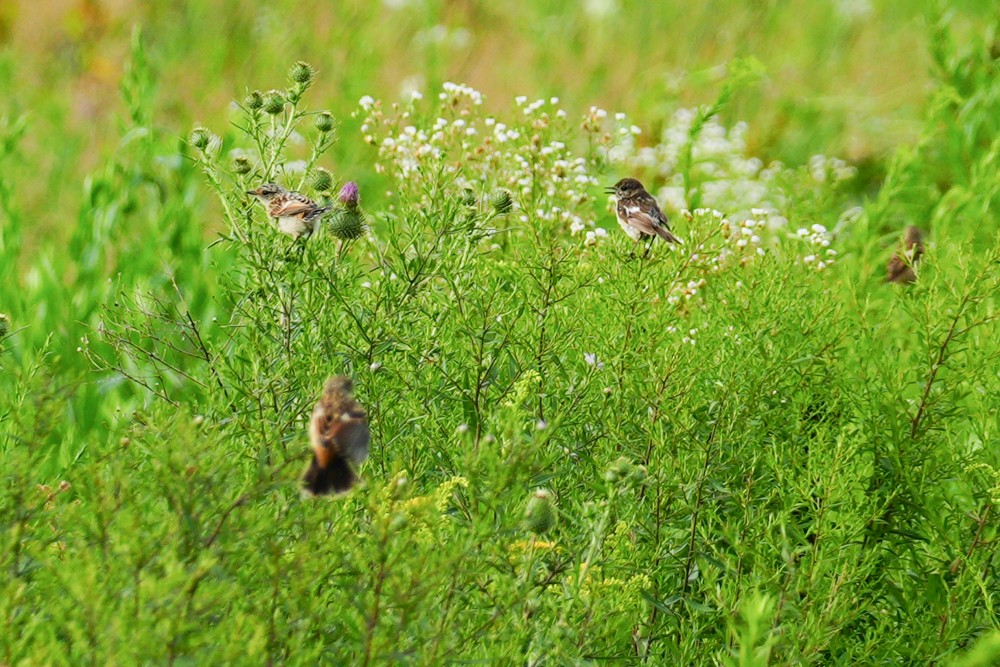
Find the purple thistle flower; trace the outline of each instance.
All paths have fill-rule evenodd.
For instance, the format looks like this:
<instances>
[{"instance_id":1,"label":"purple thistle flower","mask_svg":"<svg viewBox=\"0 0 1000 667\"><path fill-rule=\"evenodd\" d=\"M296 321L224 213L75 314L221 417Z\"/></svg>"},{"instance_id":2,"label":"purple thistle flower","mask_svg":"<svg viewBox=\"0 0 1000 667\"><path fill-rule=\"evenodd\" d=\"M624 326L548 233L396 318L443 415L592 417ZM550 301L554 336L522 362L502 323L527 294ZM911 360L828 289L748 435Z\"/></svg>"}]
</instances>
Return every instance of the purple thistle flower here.
<instances>
[{"instance_id":1,"label":"purple thistle flower","mask_svg":"<svg viewBox=\"0 0 1000 667\"><path fill-rule=\"evenodd\" d=\"M348 181L341 189L339 195L339 201L345 206L349 208L356 208L359 204L359 190L356 182L352 181Z\"/></svg>"}]
</instances>

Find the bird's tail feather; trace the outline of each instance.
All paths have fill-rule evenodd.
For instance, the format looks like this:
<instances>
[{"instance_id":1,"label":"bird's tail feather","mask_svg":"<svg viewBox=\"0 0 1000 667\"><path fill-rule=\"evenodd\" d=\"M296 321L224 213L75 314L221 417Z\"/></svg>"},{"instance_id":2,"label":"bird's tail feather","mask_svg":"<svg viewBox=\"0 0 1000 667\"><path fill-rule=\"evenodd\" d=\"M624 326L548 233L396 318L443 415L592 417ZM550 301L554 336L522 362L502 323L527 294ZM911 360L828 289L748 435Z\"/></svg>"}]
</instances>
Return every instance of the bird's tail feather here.
<instances>
[{"instance_id":1,"label":"bird's tail feather","mask_svg":"<svg viewBox=\"0 0 1000 667\"><path fill-rule=\"evenodd\" d=\"M678 244L683 245L683 241L679 237L675 236L672 232L664 227L656 227L656 232L664 241Z\"/></svg>"},{"instance_id":2,"label":"bird's tail feather","mask_svg":"<svg viewBox=\"0 0 1000 667\"><path fill-rule=\"evenodd\" d=\"M336 455L330 458L325 467L321 467L315 455L303 479L306 490L315 495L325 495L331 493L343 493L351 489L357 483L357 478L346 458L341 455Z\"/></svg>"}]
</instances>

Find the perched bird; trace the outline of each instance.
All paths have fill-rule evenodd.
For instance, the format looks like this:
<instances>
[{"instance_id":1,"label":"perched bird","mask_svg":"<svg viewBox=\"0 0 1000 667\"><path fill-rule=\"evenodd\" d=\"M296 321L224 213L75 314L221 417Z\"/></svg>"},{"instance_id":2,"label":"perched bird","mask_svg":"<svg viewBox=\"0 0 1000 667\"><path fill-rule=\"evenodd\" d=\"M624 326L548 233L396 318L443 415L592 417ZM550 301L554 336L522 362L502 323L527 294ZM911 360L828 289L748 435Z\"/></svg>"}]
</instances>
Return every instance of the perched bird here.
<instances>
[{"instance_id":1,"label":"perched bird","mask_svg":"<svg viewBox=\"0 0 1000 667\"><path fill-rule=\"evenodd\" d=\"M352 466L362 463L368 456L370 436L365 410L353 397L353 384L351 379L345 376L336 376L327 380L322 396L313 411L309 431L313 454L312 461L304 477L305 489L315 495L346 492L355 485L357 479Z\"/></svg>"},{"instance_id":2,"label":"perched bird","mask_svg":"<svg viewBox=\"0 0 1000 667\"><path fill-rule=\"evenodd\" d=\"M663 214L654 198L649 194L638 180L630 178L624 178L605 191L609 194L613 194L617 197L616 211L618 223L626 233L637 242L641 242L655 235L670 243L684 243L670 231L667 217Z\"/></svg>"},{"instance_id":3,"label":"perched bird","mask_svg":"<svg viewBox=\"0 0 1000 667\"><path fill-rule=\"evenodd\" d=\"M269 216L277 220L279 230L284 233L296 238L304 236L308 237L318 229L319 222L323 215L330 210L331 206L321 206L301 193L290 191L274 183L267 183L246 193L252 195L262 202Z\"/></svg>"},{"instance_id":4,"label":"perched bird","mask_svg":"<svg viewBox=\"0 0 1000 667\"><path fill-rule=\"evenodd\" d=\"M900 249L894 253L887 266L887 273L886 282L905 283L912 283L916 281L916 274L914 269L924 251L923 245L922 234L919 228L915 226L910 226L905 230Z\"/></svg>"}]
</instances>

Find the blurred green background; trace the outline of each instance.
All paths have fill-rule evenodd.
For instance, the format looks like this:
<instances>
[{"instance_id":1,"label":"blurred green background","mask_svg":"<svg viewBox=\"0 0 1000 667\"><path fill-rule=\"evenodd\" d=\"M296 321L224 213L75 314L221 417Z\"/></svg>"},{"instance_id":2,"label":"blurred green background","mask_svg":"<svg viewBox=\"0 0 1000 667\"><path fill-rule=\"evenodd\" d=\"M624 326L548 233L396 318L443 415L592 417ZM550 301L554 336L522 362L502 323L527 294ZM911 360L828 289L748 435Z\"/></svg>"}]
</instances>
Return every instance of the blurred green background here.
<instances>
[{"instance_id":1,"label":"blurred green background","mask_svg":"<svg viewBox=\"0 0 1000 667\"><path fill-rule=\"evenodd\" d=\"M651 137L676 106L712 102L731 58L752 55L767 69L761 84L741 91L725 111L723 121L751 120L748 154L799 165L816 153L834 154L862 167L862 186L879 177L881 161L893 146L912 139L919 129L920 108L929 91L928 16L942 9L930 1L833 0L666 2L595 0L571 3L550 0L482 2L450 0L219 2L192 0L168 3L115 0L71 0L48 2L5 0L0 7L0 89L8 91L0 102L0 114L12 119L26 113L31 130L19 148L33 179L18 184L16 195L24 210L42 211L25 241L26 252L45 239L62 239L68 226L62 213L75 207L83 177L117 148L124 111L118 90L127 63L132 27L142 24L150 68L156 82L151 110L156 125L184 135L193 122L217 119L230 100L241 97L248 82L281 84L288 63L302 58L321 70L313 101L327 105L351 129L349 114L363 94L391 101L412 90L435 91L443 81L464 82L484 92L491 107L506 106L514 95L557 96L574 113L592 104L631 115ZM952 30L975 29L998 15L993 2L951 2ZM359 164L358 143L342 142L338 149L341 167Z\"/></svg>"}]
</instances>

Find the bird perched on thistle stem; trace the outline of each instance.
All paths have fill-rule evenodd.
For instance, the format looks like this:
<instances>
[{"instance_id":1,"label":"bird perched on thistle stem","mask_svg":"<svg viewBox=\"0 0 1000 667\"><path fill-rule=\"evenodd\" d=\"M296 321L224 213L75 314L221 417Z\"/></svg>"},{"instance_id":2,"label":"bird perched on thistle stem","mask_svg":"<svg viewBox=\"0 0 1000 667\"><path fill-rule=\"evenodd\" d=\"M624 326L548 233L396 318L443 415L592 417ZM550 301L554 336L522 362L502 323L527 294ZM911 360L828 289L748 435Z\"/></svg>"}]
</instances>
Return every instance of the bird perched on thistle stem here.
<instances>
[{"instance_id":1,"label":"bird perched on thistle stem","mask_svg":"<svg viewBox=\"0 0 1000 667\"><path fill-rule=\"evenodd\" d=\"M320 220L331 208L331 206L321 206L301 193L290 191L275 183L267 183L255 189L246 192L261 201L270 217L276 219L279 231L296 239L311 236L318 228Z\"/></svg>"},{"instance_id":2,"label":"bird perched on thistle stem","mask_svg":"<svg viewBox=\"0 0 1000 667\"><path fill-rule=\"evenodd\" d=\"M905 231L902 239L901 246L894 254L887 265L887 273L886 282L910 284L916 282L917 276L914 269L924 251L922 232L917 226L909 226Z\"/></svg>"},{"instance_id":3,"label":"bird perched on thistle stem","mask_svg":"<svg viewBox=\"0 0 1000 667\"><path fill-rule=\"evenodd\" d=\"M656 201L638 180L631 178L624 178L611 187L607 188L606 193L616 195L616 213L619 224L630 237L639 242L658 236L667 242L682 244L683 242L671 232L666 215L662 213ZM645 257L649 253L651 245L646 248Z\"/></svg>"},{"instance_id":4,"label":"bird perched on thistle stem","mask_svg":"<svg viewBox=\"0 0 1000 667\"><path fill-rule=\"evenodd\" d=\"M345 376L336 376L327 380L321 397L314 409L309 429L313 458L304 478L305 489L313 495L323 495L331 493L345 493L359 481L352 466L362 463L368 456L370 436L365 409L353 398L353 381Z\"/></svg>"}]
</instances>

